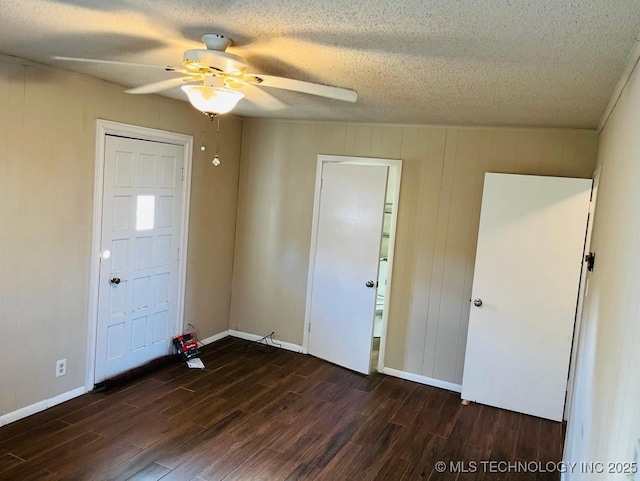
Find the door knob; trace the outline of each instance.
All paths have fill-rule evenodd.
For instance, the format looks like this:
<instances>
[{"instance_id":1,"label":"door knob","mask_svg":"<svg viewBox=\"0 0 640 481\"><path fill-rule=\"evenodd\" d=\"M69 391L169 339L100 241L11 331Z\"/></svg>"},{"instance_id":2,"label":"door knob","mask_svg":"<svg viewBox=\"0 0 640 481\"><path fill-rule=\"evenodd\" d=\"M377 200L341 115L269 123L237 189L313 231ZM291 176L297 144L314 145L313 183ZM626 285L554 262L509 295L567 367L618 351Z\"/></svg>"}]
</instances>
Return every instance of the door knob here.
<instances>
[{"instance_id":1,"label":"door knob","mask_svg":"<svg viewBox=\"0 0 640 481\"><path fill-rule=\"evenodd\" d=\"M365 283L365 286L368 288L372 288L377 287L377 282L370 280Z\"/></svg>"},{"instance_id":2,"label":"door knob","mask_svg":"<svg viewBox=\"0 0 640 481\"><path fill-rule=\"evenodd\" d=\"M121 281L121 279L116 277L113 277L109 279L109 283L113 285L118 285Z\"/></svg>"},{"instance_id":3,"label":"door knob","mask_svg":"<svg viewBox=\"0 0 640 481\"><path fill-rule=\"evenodd\" d=\"M473 300L473 302L474 306L479 307L480 307L484 304L483 303L482 299L478 298L477 298Z\"/></svg>"}]
</instances>

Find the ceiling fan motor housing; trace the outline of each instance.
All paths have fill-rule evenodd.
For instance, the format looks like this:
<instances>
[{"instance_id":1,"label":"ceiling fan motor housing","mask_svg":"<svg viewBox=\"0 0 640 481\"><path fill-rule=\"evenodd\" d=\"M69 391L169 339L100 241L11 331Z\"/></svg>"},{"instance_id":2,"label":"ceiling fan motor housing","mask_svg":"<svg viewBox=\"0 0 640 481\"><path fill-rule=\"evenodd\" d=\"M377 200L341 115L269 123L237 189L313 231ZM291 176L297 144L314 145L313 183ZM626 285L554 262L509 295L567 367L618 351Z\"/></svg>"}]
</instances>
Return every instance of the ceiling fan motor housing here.
<instances>
[{"instance_id":1,"label":"ceiling fan motor housing","mask_svg":"<svg viewBox=\"0 0 640 481\"><path fill-rule=\"evenodd\" d=\"M241 74L247 65L241 57L226 52L214 50L202 49L192 49L184 51L183 62L184 67L193 71L213 69L220 72L231 73L237 73Z\"/></svg>"}]
</instances>

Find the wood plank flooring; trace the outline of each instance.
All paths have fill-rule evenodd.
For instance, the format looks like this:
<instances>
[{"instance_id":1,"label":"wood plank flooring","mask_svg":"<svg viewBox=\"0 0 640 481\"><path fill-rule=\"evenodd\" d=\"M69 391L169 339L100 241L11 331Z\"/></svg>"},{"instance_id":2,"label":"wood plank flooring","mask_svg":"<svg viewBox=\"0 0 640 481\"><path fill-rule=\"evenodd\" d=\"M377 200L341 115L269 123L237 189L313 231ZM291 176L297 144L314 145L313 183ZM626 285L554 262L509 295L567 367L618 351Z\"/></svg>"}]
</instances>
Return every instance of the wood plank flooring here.
<instances>
[{"instance_id":1,"label":"wood plank flooring","mask_svg":"<svg viewBox=\"0 0 640 481\"><path fill-rule=\"evenodd\" d=\"M543 462L561 460L563 429L561 424L475 404L462 407L458 394L375 373L366 377L309 356L282 350L270 350L238 339L227 338L203 349L204 370L188 370L184 364L171 365L106 394L88 394L11 424L0 429L0 480L160 480L201 481L228 480L355 480L559 480L558 472L516 472L516 468L479 463L516 461ZM438 460L448 464L443 474L436 470ZM458 463L458 472L452 472L450 462Z\"/></svg>"}]
</instances>

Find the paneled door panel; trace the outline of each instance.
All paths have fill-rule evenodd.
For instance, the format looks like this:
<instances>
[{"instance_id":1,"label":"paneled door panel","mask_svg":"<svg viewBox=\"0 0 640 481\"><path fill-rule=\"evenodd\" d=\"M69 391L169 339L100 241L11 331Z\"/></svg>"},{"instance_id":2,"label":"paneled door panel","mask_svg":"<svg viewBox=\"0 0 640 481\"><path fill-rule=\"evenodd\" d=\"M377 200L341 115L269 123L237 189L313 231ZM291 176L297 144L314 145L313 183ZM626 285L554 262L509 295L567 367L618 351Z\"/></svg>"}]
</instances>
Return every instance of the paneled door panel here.
<instances>
[{"instance_id":1,"label":"paneled door panel","mask_svg":"<svg viewBox=\"0 0 640 481\"><path fill-rule=\"evenodd\" d=\"M176 330L178 269L183 188L182 174L183 146L111 136L106 136L105 154L101 248L95 378L96 383L170 352L172 336Z\"/></svg>"}]
</instances>

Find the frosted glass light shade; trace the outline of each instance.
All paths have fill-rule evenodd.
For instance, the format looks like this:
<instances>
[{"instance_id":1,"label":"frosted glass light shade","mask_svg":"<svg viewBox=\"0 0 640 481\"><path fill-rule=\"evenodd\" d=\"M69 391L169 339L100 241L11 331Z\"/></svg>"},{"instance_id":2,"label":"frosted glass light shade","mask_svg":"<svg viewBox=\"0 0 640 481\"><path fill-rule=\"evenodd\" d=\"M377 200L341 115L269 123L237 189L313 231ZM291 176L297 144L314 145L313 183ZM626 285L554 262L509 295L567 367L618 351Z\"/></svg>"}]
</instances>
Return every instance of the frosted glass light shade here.
<instances>
[{"instance_id":1,"label":"frosted glass light shade","mask_svg":"<svg viewBox=\"0 0 640 481\"><path fill-rule=\"evenodd\" d=\"M231 111L244 96L244 94L238 91L220 87L211 87L199 85L187 85L180 87L187 95L191 104L197 109L205 113L218 114L223 114Z\"/></svg>"}]
</instances>

